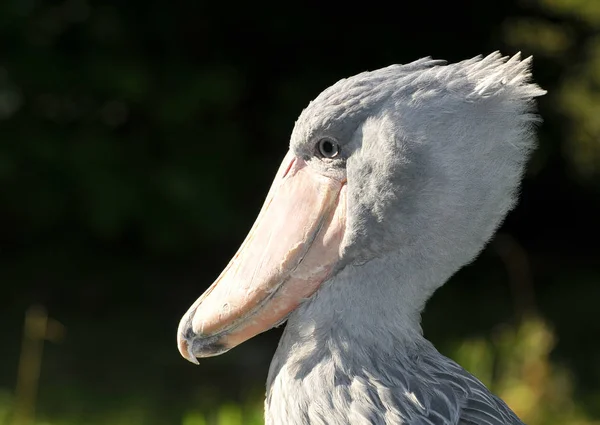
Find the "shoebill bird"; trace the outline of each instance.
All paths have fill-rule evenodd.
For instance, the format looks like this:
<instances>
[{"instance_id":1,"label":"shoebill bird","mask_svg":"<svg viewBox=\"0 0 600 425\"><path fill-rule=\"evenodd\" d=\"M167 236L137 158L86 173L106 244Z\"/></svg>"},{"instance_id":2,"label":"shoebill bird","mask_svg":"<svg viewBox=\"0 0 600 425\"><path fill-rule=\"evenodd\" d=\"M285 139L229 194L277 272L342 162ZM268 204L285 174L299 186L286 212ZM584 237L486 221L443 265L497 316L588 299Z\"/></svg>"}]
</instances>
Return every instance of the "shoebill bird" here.
<instances>
[{"instance_id":1,"label":"shoebill bird","mask_svg":"<svg viewBox=\"0 0 600 425\"><path fill-rule=\"evenodd\" d=\"M181 320L178 332L179 352L190 361L223 353L250 338L286 321L288 322L269 369L265 407L266 424L280 425L313 424L497 425L523 424L507 405L455 362L440 354L424 337L419 323L422 309L432 293L481 251L514 203L526 161L535 141L535 98L546 93L530 80L530 60L493 54L452 64L426 58L404 65L395 65L343 79L321 93L300 115L293 130L289 146L260 214L238 252L212 286L195 302Z\"/></svg>"}]
</instances>

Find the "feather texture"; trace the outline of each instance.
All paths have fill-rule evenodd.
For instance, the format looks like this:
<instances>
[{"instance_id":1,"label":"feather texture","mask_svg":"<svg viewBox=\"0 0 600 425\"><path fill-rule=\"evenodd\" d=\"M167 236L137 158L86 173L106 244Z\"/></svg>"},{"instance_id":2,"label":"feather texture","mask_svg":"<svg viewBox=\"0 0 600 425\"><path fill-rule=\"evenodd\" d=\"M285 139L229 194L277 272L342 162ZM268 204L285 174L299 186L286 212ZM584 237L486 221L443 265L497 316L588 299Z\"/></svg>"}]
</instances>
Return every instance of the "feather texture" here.
<instances>
[{"instance_id":1,"label":"feather texture","mask_svg":"<svg viewBox=\"0 0 600 425\"><path fill-rule=\"evenodd\" d=\"M347 223L338 268L313 296L292 313L272 363L267 384L266 419L269 425L329 424L466 425L516 425L523 424L507 405L456 363L440 354L422 335L419 316L427 300L450 276L479 253L514 204L527 157L535 144L534 126L539 120L534 110L534 98L546 93L531 81L531 59L508 58L496 53L453 64L425 58L406 65L395 65L342 80L320 94L301 114L292 133L291 150L308 161L310 166L331 173L343 173L348 180ZM336 140L340 146L340 157L325 165L313 158L315 142L324 136Z\"/></svg>"}]
</instances>

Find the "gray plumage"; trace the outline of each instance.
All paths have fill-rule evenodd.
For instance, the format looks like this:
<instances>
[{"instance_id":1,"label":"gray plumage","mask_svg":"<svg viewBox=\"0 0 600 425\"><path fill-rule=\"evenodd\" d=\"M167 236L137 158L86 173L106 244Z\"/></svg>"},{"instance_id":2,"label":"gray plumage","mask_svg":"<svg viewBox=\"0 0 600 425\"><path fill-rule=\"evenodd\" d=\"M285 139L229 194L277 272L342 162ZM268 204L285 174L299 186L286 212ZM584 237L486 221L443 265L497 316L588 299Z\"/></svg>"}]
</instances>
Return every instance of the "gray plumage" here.
<instances>
[{"instance_id":1,"label":"gray plumage","mask_svg":"<svg viewBox=\"0 0 600 425\"><path fill-rule=\"evenodd\" d=\"M496 53L449 65L427 58L405 65L396 65L339 81L316 98L301 114L292 133L291 149L323 173L347 177L347 228L341 247L341 260L332 276L290 316L270 369L267 385L266 422L274 425L317 424L494 425L522 423L510 409L478 380L439 352L421 335L420 314L429 296L461 267L477 255L514 204L523 169L534 142L534 98L545 92L530 82L530 59L521 60L518 55L508 59ZM325 136L340 143L340 156L326 162L314 156L314 144Z\"/></svg>"}]
</instances>

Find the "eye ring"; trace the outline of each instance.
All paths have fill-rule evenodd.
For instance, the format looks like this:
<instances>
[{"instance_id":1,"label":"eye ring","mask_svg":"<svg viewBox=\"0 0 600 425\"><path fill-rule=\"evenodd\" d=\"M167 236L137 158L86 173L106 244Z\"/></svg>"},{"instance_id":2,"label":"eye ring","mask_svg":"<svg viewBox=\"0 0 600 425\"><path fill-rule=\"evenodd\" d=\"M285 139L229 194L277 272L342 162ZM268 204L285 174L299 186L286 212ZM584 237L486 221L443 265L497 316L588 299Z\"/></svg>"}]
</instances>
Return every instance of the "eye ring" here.
<instances>
[{"instance_id":1,"label":"eye ring","mask_svg":"<svg viewBox=\"0 0 600 425\"><path fill-rule=\"evenodd\" d=\"M318 152L321 157L330 159L335 157L339 154L340 148L337 142L328 138L323 138L318 141L316 147Z\"/></svg>"}]
</instances>

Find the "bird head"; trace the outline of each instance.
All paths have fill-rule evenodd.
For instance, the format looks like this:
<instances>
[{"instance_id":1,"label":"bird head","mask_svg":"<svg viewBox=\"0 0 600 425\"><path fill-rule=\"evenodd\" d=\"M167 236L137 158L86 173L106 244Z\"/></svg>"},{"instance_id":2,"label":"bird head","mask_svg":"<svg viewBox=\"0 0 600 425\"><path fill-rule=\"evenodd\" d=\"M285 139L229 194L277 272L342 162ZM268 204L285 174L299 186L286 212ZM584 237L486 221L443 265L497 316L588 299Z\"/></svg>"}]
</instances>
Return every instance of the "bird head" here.
<instances>
[{"instance_id":1,"label":"bird head","mask_svg":"<svg viewBox=\"0 0 600 425\"><path fill-rule=\"evenodd\" d=\"M532 111L534 98L545 92L530 82L530 59L520 60L518 55L509 59L495 53L451 65L427 58L405 65L395 65L342 80L325 90L302 112L295 125L287 152L256 221L239 250L210 288L189 309L179 324L178 343L181 354L189 360L221 354L248 339L281 323L326 282L347 266L364 264L375 258L392 253L413 263L451 273L475 257L513 206L525 163L534 144L533 124L539 120ZM443 281L422 287L422 300L426 299Z\"/></svg>"}]
</instances>

